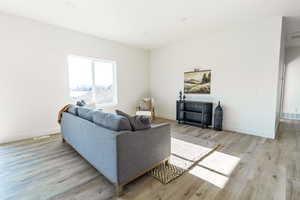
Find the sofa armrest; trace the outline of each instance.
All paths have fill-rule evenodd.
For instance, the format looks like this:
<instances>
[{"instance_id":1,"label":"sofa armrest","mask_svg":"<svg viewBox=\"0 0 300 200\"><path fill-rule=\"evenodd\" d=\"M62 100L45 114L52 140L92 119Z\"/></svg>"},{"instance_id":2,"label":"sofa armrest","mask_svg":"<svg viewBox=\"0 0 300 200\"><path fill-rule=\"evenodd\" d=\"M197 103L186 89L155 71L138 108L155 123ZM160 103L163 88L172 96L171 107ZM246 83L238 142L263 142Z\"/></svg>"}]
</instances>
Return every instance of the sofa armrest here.
<instances>
[{"instance_id":1,"label":"sofa armrest","mask_svg":"<svg viewBox=\"0 0 300 200\"><path fill-rule=\"evenodd\" d=\"M86 120L73 115L69 113L63 113L63 116L61 126L61 131L65 140L79 153L91 164L109 179L112 183L117 183L118 180L117 175L117 161L116 138L118 134L121 134L121 132L117 132L106 129Z\"/></svg>"},{"instance_id":2,"label":"sofa armrest","mask_svg":"<svg viewBox=\"0 0 300 200\"><path fill-rule=\"evenodd\" d=\"M169 157L171 152L171 142L170 125L168 124L153 125L152 128L144 130L133 132L125 132L117 136L117 160L118 180L119 184L123 184L141 174L161 161Z\"/></svg>"}]
</instances>

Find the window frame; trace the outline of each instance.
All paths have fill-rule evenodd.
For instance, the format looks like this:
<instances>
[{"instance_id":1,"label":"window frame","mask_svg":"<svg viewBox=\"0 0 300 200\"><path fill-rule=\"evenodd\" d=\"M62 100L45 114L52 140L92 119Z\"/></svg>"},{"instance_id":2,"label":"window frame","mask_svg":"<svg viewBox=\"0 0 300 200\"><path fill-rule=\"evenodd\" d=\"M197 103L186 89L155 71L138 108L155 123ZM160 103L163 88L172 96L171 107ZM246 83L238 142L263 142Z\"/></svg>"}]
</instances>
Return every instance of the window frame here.
<instances>
[{"instance_id":1,"label":"window frame","mask_svg":"<svg viewBox=\"0 0 300 200\"><path fill-rule=\"evenodd\" d=\"M118 98L117 79L117 62L113 60L104 59L86 56L80 56L72 54L70 54L67 56L68 74L68 79L70 79L70 68L69 59L73 57L76 58L86 59L91 61L92 79L92 101L91 103L96 105L96 107L107 107L116 106L118 103ZM112 64L113 68L113 83L112 87L113 93L113 101L109 103L105 103L99 104L96 103L95 82L95 62L109 63ZM72 98L70 94L71 85L69 80L69 97Z\"/></svg>"}]
</instances>

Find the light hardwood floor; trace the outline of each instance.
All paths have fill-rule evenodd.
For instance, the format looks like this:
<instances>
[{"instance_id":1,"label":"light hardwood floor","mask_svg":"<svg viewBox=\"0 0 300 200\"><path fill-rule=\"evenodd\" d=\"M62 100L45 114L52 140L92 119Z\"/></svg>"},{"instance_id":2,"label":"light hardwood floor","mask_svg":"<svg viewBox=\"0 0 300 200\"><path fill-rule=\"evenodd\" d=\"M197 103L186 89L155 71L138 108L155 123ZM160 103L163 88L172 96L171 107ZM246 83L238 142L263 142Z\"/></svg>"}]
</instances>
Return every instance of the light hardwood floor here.
<instances>
[{"instance_id":1,"label":"light hardwood floor","mask_svg":"<svg viewBox=\"0 0 300 200\"><path fill-rule=\"evenodd\" d=\"M163 185L152 177L145 175L125 187L125 195L119 199L152 200L162 200L166 199L179 200L255 200L300 200L300 122L281 122L279 138L274 140L231 132L216 132L212 130L198 128L186 125L179 125L172 122L172 137L191 143L205 147L212 147L217 144L224 146L198 165L196 169L167 185ZM0 200L11 199L70 199L74 200L85 199L114 199L114 186L92 167L67 144L61 142L61 137L57 135L49 138L35 141L31 140L0 146Z\"/></svg>"}]
</instances>

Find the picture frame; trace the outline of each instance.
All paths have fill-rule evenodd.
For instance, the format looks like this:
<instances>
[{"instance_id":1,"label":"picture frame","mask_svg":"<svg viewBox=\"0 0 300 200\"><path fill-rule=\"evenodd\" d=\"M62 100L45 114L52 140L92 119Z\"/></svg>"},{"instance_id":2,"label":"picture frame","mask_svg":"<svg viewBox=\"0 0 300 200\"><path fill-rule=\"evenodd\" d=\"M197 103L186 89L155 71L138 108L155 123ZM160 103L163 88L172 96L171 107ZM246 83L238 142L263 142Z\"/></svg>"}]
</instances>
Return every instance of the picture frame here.
<instances>
[{"instance_id":1,"label":"picture frame","mask_svg":"<svg viewBox=\"0 0 300 200\"><path fill-rule=\"evenodd\" d=\"M199 69L192 71L188 72L184 72L184 93L187 94L210 94L211 92L211 70L200 70Z\"/></svg>"}]
</instances>

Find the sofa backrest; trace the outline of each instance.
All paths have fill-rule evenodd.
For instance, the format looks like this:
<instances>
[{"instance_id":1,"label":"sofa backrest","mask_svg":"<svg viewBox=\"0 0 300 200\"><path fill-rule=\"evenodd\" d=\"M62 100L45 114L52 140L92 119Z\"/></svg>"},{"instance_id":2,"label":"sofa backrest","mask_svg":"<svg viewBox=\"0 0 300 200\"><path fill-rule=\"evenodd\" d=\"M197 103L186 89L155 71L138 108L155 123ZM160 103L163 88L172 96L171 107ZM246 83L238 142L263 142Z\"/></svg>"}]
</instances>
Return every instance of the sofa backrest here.
<instances>
[{"instance_id":1,"label":"sofa backrest","mask_svg":"<svg viewBox=\"0 0 300 200\"><path fill-rule=\"evenodd\" d=\"M97 110L93 110L88 108L82 107L78 107L77 109L78 117L80 117L89 121L93 122L93 116L96 111Z\"/></svg>"},{"instance_id":2,"label":"sofa backrest","mask_svg":"<svg viewBox=\"0 0 300 200\"><path fill-rule=\"evenodd\" d=\"M131 131L131 126L129 121L126 117L112 113L104 112L100 110L94 110L89 108L76 106L71 106L68 110L68 112L76 116L94 123L105 128L115 131L124 131L128 130Z\"/></svg>"},{"instance_id":3,"label":"sofa backrest","mask_svg":"<svg viewBox=\"0 0 300 200\"><path fill-rule=\"evenodd\" d=\"M78 106L70 106L67 111L67 112L77 116L78 114Z\"/></svg>"}]
</instances>

